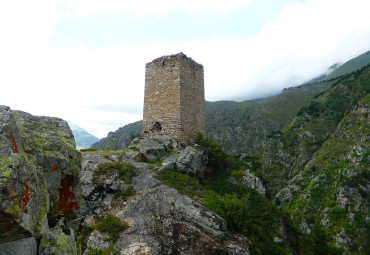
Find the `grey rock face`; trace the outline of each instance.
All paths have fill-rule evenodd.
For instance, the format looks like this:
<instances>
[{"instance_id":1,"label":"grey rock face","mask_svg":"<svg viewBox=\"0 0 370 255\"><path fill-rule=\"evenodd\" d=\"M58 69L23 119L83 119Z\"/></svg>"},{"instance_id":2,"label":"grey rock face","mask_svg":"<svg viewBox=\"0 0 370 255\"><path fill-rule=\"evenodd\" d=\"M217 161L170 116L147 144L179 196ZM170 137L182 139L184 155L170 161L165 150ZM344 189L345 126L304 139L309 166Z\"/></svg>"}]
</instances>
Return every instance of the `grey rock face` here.
<instances>
[{"instance_id":1,"label":"grey rock face","mask_svg":"<svg viewBox=\"0 0 370 255\"><path fill-rule=\"evenodd\" d=\"M108 212L117 216L129 224L129 228L120 233L120 237L113 247L118 250L123 254L219 254L249 254L248 250L241 245L241 241L227 232L227 225L225 220L216 214L186 196L180 194L174 189L161 184L161 182L154 177L155 174L146 163L140 163L130 159L124 159L129 163L134 164L137 168L138 174L133 180L132 185L138 194L117 207L112 206L112 209ZM85 253L90 249L107 247L102 234L95 231L90 236L88 240L88 248Z\"/></svg>"},{"instance_id":2,"label":"grey rock face","mask_svg":"<svg viewBox=\"0 0 370 255\"><path fill-rule=\"evenodd\" d=\"M37 242L34 236L29 238L26 238L6 243L2 244L0 244L0 255L21 255L19 254L26 255L36 255L37 253Z\"/></svg>"},{"instance_id":3,"label":"grey rock face","mask_svg":"<svg viewBox=\"0 0 370 255\"><path fill-rule=\"evenodd\" d=\"M199 178L203 178L205 173L207 169L208 158L206 150L202 146L196 145L187 146L184 150L181 150L167 158L162 162L162 165L159 170L163 171L167 169L172 168L180 172L191 176L195 176Z\"/></svg>"},{"instance_id":4,"label":"grey rock face","mask_svg":"<svg viewBox=\"0 0 370 255\"><path fill-rule=\"evenodd\" d=\"M93 181L93 177L94 173L98 168L99 164L110 162L112 162L112 158L116 160L115 156L108 159L100 155L89 155L83 154L82 168L80 173L81 187L82 191L82 195L85 200L86 205L87 209L90 214L95 211L97 212L100 210L98 205L102 202L105 203L113 198L111 194L119 190L127 188L129 186L119 179L117 174L112 175L107 178L101 178L97 180Z\"/></svg>"},{"instance_id":5,"label":"grey rock face","mask_svg":"<svg viewBox=\"0 0 370 255\"><path fill-rule=\"evenodd\" d=\"M143 158L149 161L156 161L164 158L167 152L177 150L181 148L179 143L176 140L169 136L150 136L152 137L136 138L130 143L129 149L140 152ZM136 154L135 157L139 157Z\"/></svg>"},{"instance_id":6,"label":"grey rock face","mask_svg":"<svg viewBox=\"0 0 370 255\"><path fill-rule=\"evenodd\" d=\"M265 196L265 194L266 190L264 186L257 176L256 176L251 172L247 169L244 174L241 180L241 183L245 185L258 191L261 195Z\"/></svg>"},{"instance_id":7,"label":"grey rock face","mask_svg":"<svg viewBox=\"0 0 370 255\"><path fill-rule=\"evenodd\" d=\"M206 150L201 146L197 145L193 145L187 147L183 150L179 152L178 156L176 161L175 168L178 171L192 176L203 177L205 172L207 168L208 158Z\"/></svg>"}]
</instances>

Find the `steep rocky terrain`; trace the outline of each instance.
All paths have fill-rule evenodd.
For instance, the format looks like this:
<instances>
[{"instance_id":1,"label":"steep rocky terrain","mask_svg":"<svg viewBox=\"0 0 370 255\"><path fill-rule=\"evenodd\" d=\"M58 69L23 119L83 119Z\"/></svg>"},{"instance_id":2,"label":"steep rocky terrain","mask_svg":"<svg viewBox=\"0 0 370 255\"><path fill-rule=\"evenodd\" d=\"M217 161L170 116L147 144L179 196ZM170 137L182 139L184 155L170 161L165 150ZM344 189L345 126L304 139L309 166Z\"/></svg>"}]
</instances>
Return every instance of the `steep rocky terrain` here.
<instances>
[{"instance_id":1,"label":"steep rocky terrain","mask_svg":"<svg viewBox=\"0 0 370 255\"><path fill-rule=\"evenodd\" d=\"M266 177L269 181L269 188L275 198L275 203L292 213L300 225L301 230L307 233L315 231L326 231L331 243L337 247L342 247L346 254L366 254L369 249L369 204L370 178L369 165L370 133L369 120L370 67L369 67L343 78L335 83L332 89L318 97L300 110L294 120L266 143L261 153L263 160L270 164L270 168L265 170Z\"/></svg>"},{"instance_id":2,"label":"steep rocky terrain","mask_svg":"<svg viewBox=\"0 0 370 255\"><path fill-rule=\"evenodd\" d=\"M176 254L248 254L249 241L241 234L229 232L226 220L189 197L163 184L155 176L162 161L172 155L178 155L168 163L176 169L195 176L204 176L207 160L206 151L199 146L182 149L176 141L169 137L159 137L134 140L129 150L100 155L99 153L82 155L76 150L72 133L66 121L57 118L33 116L22 111L12 111L9 107L0 106L1 123L0 222L0 254L22 254L26 255L47 254Z\"/></svg>"},{"instance_id":3,"label":"steep rocky terrain","mask_svg":"<svg viewBox=\"0 0 370 255\"><path fill-rule=\"evenodd\" d=\"M176 140L158 137L153 140L145 139L133 150L118 151L118 155L111 155L106 158L98 154L84 155L83 166L81 177L83 184L83 194L89 210L89 214L86 223L92 232L87 237L85 254L91 254L92 250L119 251L124 254L248 254L248 245L245 237L232 235L227 230L227 224L224 219L187 196L182 195L174 189L162 184L155 176L154 166L143 162L138 162L127 157L136 157L142 153L141 160L147 156L166 158L161 152L177 151L178 147ZM127 224L126 228L116 239L107 240L107 234L95 227L102 217L116 217ZM103 172L102 166L109 166ZM194 161L190 159L190 163Z\"/></svg>"}]
</instances>

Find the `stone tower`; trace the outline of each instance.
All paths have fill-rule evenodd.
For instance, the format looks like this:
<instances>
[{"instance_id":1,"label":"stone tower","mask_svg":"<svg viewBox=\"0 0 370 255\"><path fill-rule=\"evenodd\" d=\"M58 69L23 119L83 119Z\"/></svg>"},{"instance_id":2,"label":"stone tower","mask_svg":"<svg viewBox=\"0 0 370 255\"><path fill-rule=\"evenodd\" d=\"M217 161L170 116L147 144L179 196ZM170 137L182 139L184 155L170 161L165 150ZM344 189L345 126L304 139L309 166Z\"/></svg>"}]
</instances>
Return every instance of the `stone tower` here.
<instances>
[{"instance_id":1,"label":"stone tower","mask_svg":"<svg viewBox=\"0 0 370 255\"><path fill-rule=\"evenodd\" d=\"M160 57L146 64L143 127L142 129L143 135L169 135L175 138L180 142L184 144L190 144L199 133L205 134L206 130L205 121L204 77L203 66L182 53L173 55Z\"/></svg>"}]
</instances>

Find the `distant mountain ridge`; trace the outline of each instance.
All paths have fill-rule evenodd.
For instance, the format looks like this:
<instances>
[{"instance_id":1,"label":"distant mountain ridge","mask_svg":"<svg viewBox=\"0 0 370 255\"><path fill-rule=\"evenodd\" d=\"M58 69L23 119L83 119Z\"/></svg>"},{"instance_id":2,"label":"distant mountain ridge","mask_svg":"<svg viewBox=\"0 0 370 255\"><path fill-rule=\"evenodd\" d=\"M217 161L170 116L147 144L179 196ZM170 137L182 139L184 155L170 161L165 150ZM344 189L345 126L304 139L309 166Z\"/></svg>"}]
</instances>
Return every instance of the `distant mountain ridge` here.
<instances>
[{"instance_id":1,"label":"distant mountain ridge","mask_svg":"<svg viewBox=\"0 0 370 255\"><path fill-rule=\"evenodd\" d=\"M100 139L89 133L85 130L70 122L68 122L69 125L72 131L76 144L77 149L83 149L90 148L94 143L99 142Z\"/></svg>"}]
</instances>

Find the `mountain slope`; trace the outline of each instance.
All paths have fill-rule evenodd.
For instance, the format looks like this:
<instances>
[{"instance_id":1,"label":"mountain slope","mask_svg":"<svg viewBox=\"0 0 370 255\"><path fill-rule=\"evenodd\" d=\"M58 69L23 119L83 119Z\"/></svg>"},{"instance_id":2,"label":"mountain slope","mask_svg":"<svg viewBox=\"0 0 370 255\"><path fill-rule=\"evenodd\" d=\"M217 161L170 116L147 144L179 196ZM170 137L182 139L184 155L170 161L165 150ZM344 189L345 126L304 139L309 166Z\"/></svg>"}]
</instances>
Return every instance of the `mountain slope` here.
<instances>
[{"instance_id":1,"label":"mountain slope","mask_svg":"<svg viewBox=\"0 0 370 255\"><path fill-rule=\"evenodd\" d=\"M91 145L99 141L99 138L98 138L93 135L89 133L83 129L72 123L68 122L69 125L73 133L73 134L76 144L77 149L81 149L90 148Z\"/></svg>"},{"instance_id":2,"label":"mountain slope","mask_svg":"<svg viewBox=\"0 0 370 255\"><path fill-rule=\"evenodd\" d=\"M370 157L370 120L369 116L370 82L370 66L362 71L350 75L336 83L330 91L318 97L300 110L295 119L266 143L261 152L264 161L271 165L265 171L266 178L269 182L270 193L275 194L275 202L294 215L295 220L299 221L301 230L307 233L320 229L326 233L335 246L344 248L346 254L365 254L369 247L369 226L367 222L369 213L370 173L369 169Z\"/></svg>"},{"instance_id":3,"label":"mountain slope","mask_svg":"<svg viewBox=\"0 0 370 255\"><path fill-rule=\"evenodd\" d=\"M359 56L348 61L336 69L324 78L323 80L328 80L336 78L352 72L370 63L370 51L369 51L359 55Z\"/></svg>"},{"instance_id":4,"label":"mountain slope","mask_svg":"<svg viewBox=\"0 0 370 255\"><path fill-rule=\"evenodd\" d=\"M131 136L133 136L137 135L141 133L142 125L142 121L136 121L138 122L131 123L122 127L121 127L114 132L109 132L107 136L91 146L92 149L97 149L114 148L112 149L120 148L124 148L128 146L130 142L131 138Z\"/></svg>"},{"instance_id":5,"label":"mountain slope","mask_svg":"<svg viewBox=\"0 0 370 255\"><path fill-rule=\"evenodd\" d=\"M262 141L291 121L301 107L310 101L314 96L327 90L333 84L333 80L328 82L321 82L295 88L284 89L282 93L275 97L270 97L259 101L255 104L239 109L228 110L224 109L206 115L207 136L212 137L221 144L227 152L231 154L249 153L255 153L260 146Z\"/></svg>"}]
</instances>

